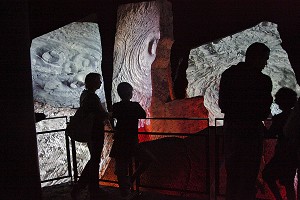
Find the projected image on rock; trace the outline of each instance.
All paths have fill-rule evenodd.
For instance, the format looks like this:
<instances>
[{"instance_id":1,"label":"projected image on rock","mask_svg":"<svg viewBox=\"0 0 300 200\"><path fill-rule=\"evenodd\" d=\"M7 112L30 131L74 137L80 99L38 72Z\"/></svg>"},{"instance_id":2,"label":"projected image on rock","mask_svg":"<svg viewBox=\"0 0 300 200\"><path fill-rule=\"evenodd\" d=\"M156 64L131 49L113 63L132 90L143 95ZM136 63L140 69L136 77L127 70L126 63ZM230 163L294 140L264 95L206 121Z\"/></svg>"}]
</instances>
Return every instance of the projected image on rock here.
<instances>
[{"instance_id":1,"label":"projected image on rock","mask_svg":"<svg viewBox=\"0 0 300 200\"><path fill-rule=\"evenodd\" d=\"M72 117L79 106L79 97L84 88L84 80L86 75L91 72L95 72L102 74L101 69L102 53L99 29L97 24L93 23L85 23L75 22L34 39L31 46L31 53L33 89L35 112L44 113L48 118L61 116ZM64 132L54 132L52 133L38 135L38 148L39 152L41 180L51 179L60 176L67 175L67 165L66 146ZM64 129L67 121L63 118L54 120L44 120L36 124L36 132ZM88 150L86 144L76 143L77 166L80 174L89 157ZM103 174L109 161L108 152L111 145L112 135L107 135L100 168L100 174ZM104 88L103 83L101 87L96 93L100 98L104 108L106 107ZM49 182L44 185L50 185L54 183Z\"/></svg>"}]
</instances>

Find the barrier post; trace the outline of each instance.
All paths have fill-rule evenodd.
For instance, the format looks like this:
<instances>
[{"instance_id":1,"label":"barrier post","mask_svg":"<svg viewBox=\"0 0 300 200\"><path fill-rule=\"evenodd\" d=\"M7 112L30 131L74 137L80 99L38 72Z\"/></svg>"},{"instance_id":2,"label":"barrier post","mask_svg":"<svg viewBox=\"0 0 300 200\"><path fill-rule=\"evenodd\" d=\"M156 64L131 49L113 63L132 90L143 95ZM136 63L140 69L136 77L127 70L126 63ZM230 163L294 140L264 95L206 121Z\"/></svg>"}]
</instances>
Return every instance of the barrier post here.
<instances>
[{"instance_id":1,"label":"barrier post","mask_svg":"<svg viewBox=\"0 0 300 200\"><path fill-rule=\"evenodd\" d=\"M210 162L209 160L210 174L210 184L209 199L211 200L215 200L216 198L216 173L215 175L216 169L215 163L216 153L216 138L215 131L209 131L209 154ZM211 127L208 128L211 129Z\"/></svg>"},{"instance_id":2,"label":"barrier post","mask_svg":"<svg viewBox=\"0 0 300 200\"><path fill-rule=\"evenodd\" d=\"M71 183L73 179L72 178L72 172L71 163L70 148L69 139L67 135L65 133L66 147L67 154L68 170L68 174L70 178L71 176Z\"/></svg>"},{"instance_id":3,"label":"barrier post","mask_svg":"<svg viewBox=\"0 0 300 200\"><path fill-rule=\"evenodd\" d=\"M72 155L73 166L74 176L74 182L76 183L78 179L78 174L77 165L76 152L75 141L71 139Z\"/></svg>"}]
</instances>

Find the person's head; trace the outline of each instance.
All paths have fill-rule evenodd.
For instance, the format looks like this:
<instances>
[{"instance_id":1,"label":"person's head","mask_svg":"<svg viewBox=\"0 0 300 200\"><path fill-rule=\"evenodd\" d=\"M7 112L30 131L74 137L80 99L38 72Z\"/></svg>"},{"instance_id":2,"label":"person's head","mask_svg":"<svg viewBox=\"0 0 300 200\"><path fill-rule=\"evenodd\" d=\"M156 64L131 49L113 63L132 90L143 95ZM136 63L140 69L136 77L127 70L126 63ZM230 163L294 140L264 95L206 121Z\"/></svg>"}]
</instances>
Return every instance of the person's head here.
<instances>
[{"instance_id":1,"label":"person's head","mask_svg":"<svg viewBox=\"0 0 300 200\"><path fill-rule=\"evenodd\" d=\"M256 43L251 44L248 48L246 52L246 55L245 62L249 64L253 67L260 71L267 65L267 60L269 59L270 51L270 50L265 44L256 42Z\"/></svg>"},{"instance_id":2,"label":"person's head","mask_svg":"<svg viewBox=\"0 0 300 200\"><path fill-rule=\"evenodd\" d=\"M90 73L86 75L85 80L85 86L87 90L95 91L100 88L101 84L102 84L101 79L101 75L97 73Z\"/></svg>"},{"instance_id":3,"label":"person's head","mask_svg":"<svg viewBox=\"0 0 300 200\"><path fill-rule=\"evenodd\" d=\"M284 110L291 109L295 104L297 100L297 93L293 90L289 88L283 87L284 88L280 88L275 95L275 103L278 104L279 108L284 111Z\"/></svg>"},{"instance_id":4,"label":"person's head","mask_svg":"<svg viewBox=\"0 0 300 200\"><path fill-rule=\"evenodd\" d=\"M117 90L118 94L122 100L130 100L132 97L133 88L129 83L125 82L122 82L118 85Z\"/></svg>"}]
</instances>

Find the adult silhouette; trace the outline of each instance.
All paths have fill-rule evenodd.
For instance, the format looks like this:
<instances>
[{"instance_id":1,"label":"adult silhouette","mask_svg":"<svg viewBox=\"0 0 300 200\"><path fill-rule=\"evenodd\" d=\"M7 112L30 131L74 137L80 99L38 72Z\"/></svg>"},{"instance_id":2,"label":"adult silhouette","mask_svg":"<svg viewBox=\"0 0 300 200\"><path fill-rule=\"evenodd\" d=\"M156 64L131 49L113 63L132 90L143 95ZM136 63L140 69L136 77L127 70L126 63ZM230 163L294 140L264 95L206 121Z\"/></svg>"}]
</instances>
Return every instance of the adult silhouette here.
<instances>
[{"instance_id":1,"label":"adult silhouette","mask_svg":"<svg viewBox=\"0 0 300 200\"><path fill-rule=\"evenodd\" d=\"M225 115L224 119L225 149L225 166L227 175L226 192L226 200L251 200L255 199L256 193L255 184L259 170L262 153L263 141L263 128L262 120L266 119L270 112L270 107L273 100L271 95L272 85L270 77L261 73L262 69L266 66L270 51L268 47L261 43L253 43L248 48L246 52L245 62L241 62L224 71L221 77L219 96L219 106Z\"/></svg>"},{"instance_id":2,"label":"adult silhouette","mask_svg":"<svg viewBox=\"0 0 300 200\"><path fill-rule=\"evenodd\" d=\"M95 91L99 89L102 83L101 79L101 75L97 73L89 73L85 79L85 85L86 89L81 93L80 100L80 106L83 112L87 114L94 113L94 120L91 132L91 137L87 143L90 155L90 159L85 166L77 183L73 187L71 193L72 199L77 199L79 192L87 186L90 194L90 199L106 196L106 193L103 189L99 188L99 166L101 159L101 155L104 142L104 121L108 119L108 113L104 109L101 104L100 100Z\"/></svg>"}]
</instances>

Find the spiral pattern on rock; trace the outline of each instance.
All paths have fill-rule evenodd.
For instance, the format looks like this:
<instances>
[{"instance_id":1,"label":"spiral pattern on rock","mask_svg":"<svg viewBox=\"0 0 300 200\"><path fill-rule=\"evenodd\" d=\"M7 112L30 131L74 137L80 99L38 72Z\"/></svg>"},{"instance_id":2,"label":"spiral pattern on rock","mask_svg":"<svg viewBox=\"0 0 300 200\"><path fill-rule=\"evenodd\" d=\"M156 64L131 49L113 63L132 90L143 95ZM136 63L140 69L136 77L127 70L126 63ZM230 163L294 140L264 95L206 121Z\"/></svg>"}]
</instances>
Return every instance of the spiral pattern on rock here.
<instances>
[{"instance_id":1,"label":"spiral pattern on rock","mask_svg":"<svg viewBox=\"0 0 300 200\"><path fill-rule=\"evenodd\" d=\"M120 82L128 82L133 86L134 90L132 101L138 101L145 110L148 110L151 104L152 89L151 72L151 65L155 58L157 43L160 37L159 26L159 8L155 2L142 2L144 3L132 4L128 4L120 6L118 12L117 33L116 33L114 57L113 85L112 90L112 98L113 102L120 101L116 88Z\"/></svg>"}]
</instances>

